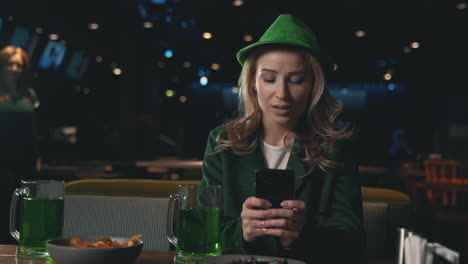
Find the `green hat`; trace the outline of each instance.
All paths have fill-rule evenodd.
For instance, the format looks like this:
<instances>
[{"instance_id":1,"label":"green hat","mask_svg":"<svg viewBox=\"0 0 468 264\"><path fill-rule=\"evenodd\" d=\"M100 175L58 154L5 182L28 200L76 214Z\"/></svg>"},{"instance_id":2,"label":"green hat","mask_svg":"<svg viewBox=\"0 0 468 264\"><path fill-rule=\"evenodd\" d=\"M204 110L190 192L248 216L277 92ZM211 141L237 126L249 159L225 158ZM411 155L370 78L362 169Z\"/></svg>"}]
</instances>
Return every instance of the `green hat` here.
<instances>
[{"instance_id":1,"label":"green hat","mask_svg":"<svg viewBox=\"0 0 468 264\"><path fill-rule=\"evenodd\" d=\"M331 73L334 64L331 60L331 58L321 52L315 35L308 26L292 14L281 14L265 32L258 41L243 48L237 52L237 58L240 64L243 65L250 52L256 47L267 44L287 44L307 49L319 60L325 75Z\"/></svg>"}]
</instances>

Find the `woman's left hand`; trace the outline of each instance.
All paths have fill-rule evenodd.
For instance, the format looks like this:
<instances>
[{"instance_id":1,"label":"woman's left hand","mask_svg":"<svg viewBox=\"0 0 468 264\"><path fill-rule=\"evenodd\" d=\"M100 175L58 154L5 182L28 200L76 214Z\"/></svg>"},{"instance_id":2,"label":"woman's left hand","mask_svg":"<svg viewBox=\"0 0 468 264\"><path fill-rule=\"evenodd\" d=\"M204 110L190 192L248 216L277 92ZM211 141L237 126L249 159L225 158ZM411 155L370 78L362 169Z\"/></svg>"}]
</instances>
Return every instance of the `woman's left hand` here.
<instances>
[{"instance_id":1,"label":"woman's left hand","mask_svg":"<svg viewBox=\"0 0 468 264\"><path fill-rule=\"evenodd\" d=\"M296 241L300 234L306 221L306 205L304 201L294 200L286 200L281 203L282 208L278 209L268 209L265 215L268 219L262 222L262 226L265 234L279 237L280 242L283 248L291 248L294 242Z\"/></svg>"}]
</instances>

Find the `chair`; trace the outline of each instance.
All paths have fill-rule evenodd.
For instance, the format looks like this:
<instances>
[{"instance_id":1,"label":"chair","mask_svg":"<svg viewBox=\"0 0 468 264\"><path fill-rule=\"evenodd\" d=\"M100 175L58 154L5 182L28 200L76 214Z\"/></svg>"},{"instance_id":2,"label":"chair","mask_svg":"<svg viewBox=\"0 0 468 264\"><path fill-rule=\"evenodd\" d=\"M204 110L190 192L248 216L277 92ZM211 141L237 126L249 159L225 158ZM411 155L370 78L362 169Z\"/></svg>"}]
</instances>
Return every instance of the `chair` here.
<instances>
[{"instance_id":1,"label":"chair","mask_svg":"<svg viewBox=\"0 0 468 264\"><path fill-rule=\"evenodd\" d=\"M448 183L459 184L468 184L468 179L463 177L466 169L466 165L461 162L456 160L436 159L429 159L424 161L424 167L426 178L426 184ZM439 206L444 207L449 206L456 206L457 202L457 192L447 192L445 191L439 192L428 189L427 192L427 198L432 202L434 206ZM441 195L441 198L437 197Z\"/></svg>"},{"instance_id":2,"label":"chair","mask_svg":"<svg viewBox=\"0 0 468 264\"><path fill-rule=\"evenodd\" d=\"M397 233L397 228L402 227L409 227L413 225L412 202L409 197L405 193L398 191L384 188L366 187L362 187L363 211L363 217L364 227L366 231L366 256L368 263L394 263L396 250L395 246Z\"/></svg>"},{"instance_id":3,"label":"chair","mask_svg":"<svg viewBox=\"0 0 468 264\"><path fill-rule=\"evenodd\" d=\"M131 179L91 179L87 180L78 180L65 183L65 194L70 195L93 195L116 196L146 197L161 198L167 198L172 194L178 192L178 186L181 184L189 184L198 185L199 181L188 181L166 180Z\"/></svg>"},{"instance_id":4,"label":"chair","mask_svg":"<svg viewBox=\"0 0 468 264\"><path fill-rule=\"evenodd\" d=\"M468 263L468 209L464 203L468 197L468 179L464 178L466 171L466 165L459 161L454 160L434 159L424 160L425 179L424 186L420 187L425 192L414 192L421 196L415 200L426 200L428 203L418 203L415 210L419 217L419 225L426 225L427 232L431 234L435 240L439 240L456 241L458 235L462 235L462 243L457 242L464 263ZM453 233L448 237L448 231L456 225L461 225L461 230Z\"/></svg>"},{"instance_id":5,"label":"chair","mask_svg":"<svg viewBox=\"0 0 468 264\"><path fill-rule=\"evenodd\" d=\"M112 196L80 195L65 195L64 202L64 226L63 237L75 237L98 236L130 237L139 234L143 235L144 247L145 250L161 251L166 251L170 249L169 243L166 237L167 225L168 198L121 197Z\"/></svg>"}]
</instances>

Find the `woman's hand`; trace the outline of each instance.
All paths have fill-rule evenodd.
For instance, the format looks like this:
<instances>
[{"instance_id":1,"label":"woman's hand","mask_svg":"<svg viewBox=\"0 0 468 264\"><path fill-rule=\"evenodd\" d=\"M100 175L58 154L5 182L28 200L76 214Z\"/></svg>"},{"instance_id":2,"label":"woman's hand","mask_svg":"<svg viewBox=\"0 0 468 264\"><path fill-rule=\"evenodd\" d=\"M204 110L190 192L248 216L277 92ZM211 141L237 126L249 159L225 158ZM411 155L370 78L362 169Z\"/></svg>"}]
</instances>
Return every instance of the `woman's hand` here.
<instances>
[{"instance_id":1,"label":"woman's hand","mask_svg":"<svg viewBox=\"0 0 468 264\"><path fill-rule=\"evenodd\" d=\"M292 246L299 236L306 221L306 205L304 201L292 200L288 200L281 203L281 209L270 209L265 211L264 215L267 220L263 221L261 225L264 234L271 235L279 237L280 242L283 248L291 248Z\"/></svg>"},{"instance_id":2,"label":"woman's hand","mask_svg":"<svg viewBox=\"0 0 468 264\"><path fill-rule=\"evenodd\" d=\"M241 216L243 228L243 237L245 241L252 242L258 237L266 235L271 235L279 237L280 242L283 248L290 248L299 236L306 221L306 206L305 202L296 200L288 200L281 203L282 208L276 209L271 209L271 204L269 201L254 197L248 197L243 205Z\"/></svg>"},{"instance_id":3,"label":"woman's hand","mask_svg":"<svg viewBox=\"0 0 468 264\"><path fill-rule=\"evenodd\" d=\"M269 211L264 209L270 209L272 205L269 201L255 197L248 197L243 204L243 208L240 216L242 220L243 234L243 239L248 242L254 242L258 237L266 235L264 229L263 224L266 218L265 213Z\"/></svg>"}]
</instances>

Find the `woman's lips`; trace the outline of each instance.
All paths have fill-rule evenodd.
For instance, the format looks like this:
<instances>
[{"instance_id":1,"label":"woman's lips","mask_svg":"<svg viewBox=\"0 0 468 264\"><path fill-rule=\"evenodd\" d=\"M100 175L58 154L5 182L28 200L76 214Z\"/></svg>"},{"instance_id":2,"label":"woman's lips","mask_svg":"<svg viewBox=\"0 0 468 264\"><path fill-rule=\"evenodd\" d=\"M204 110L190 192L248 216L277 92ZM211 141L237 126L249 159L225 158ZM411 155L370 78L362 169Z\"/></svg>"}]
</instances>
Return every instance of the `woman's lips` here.
<instances>
[{"instance_id":1,"label":"woman's lips","mask_svg":"<svg viewBox=\"0 0 468 264\"><path fill-rule=\"evenodd\" d=\"M273 105L273 107L272 107L274 112L279 115L287 115L289 114L291 110L291 106L287 105Z\"/></svg>"}]
</instances>

